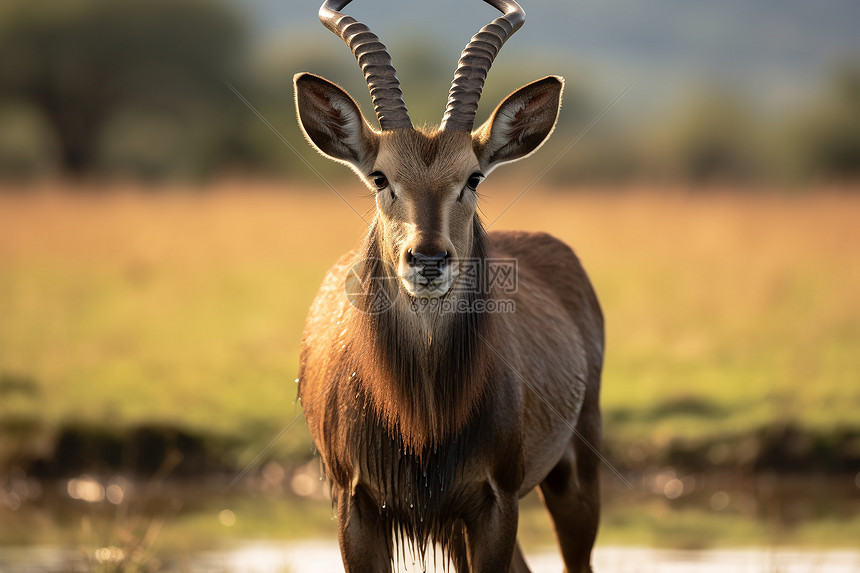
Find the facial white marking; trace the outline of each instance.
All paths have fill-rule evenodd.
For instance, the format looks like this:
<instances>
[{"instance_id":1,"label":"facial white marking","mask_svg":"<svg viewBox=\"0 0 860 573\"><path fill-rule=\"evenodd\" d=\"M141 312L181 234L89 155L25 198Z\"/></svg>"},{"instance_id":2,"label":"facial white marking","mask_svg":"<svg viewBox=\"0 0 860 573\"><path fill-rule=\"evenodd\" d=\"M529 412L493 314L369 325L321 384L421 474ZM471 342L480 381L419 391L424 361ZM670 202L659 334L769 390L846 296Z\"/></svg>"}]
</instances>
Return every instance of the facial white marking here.
<instances>
[{"instance_id":1,"label":"facial white marking","mask_svg":"<svg viewBox=\"0 0 860 573\"><path fill-rule=\"evenodd\" d=\"M422 267L418 266L414 267L405 266L399 270L399 275L403 288L412 296L418 298L439 298L448 293L459 275L459 269L456 261L453 261L442 269L442 274L431 281L424 277L421 273Z\"/></svg>"}]
</instances>

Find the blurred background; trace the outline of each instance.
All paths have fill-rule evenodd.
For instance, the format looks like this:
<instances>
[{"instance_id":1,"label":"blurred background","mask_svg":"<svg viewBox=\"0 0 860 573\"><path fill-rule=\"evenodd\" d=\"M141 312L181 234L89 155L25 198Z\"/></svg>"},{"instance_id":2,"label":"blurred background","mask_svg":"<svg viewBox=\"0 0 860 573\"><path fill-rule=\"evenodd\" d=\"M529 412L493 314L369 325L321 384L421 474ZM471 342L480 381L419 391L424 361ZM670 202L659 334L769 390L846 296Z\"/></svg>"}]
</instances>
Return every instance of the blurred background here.
<instances>
[{"instance_id":1,"label":"blurred background","mask_svg":"<svg viewBox=\"0 0 860 573\"><path fill-rule=\"evenodd\" d=\"M317 570L283 552L337 559L330 503L294 393L303 316L328 266L360 239L365 225L356 213L372 212L372 199L350 171L316 155L304 142L295 120L291 77L302 70L318 73L344 86L367 112L373 108L360 72L344 43L318 24L317 3L292 0L5 0L0 7L0 570L198 571L244 571L257 559L261 571ZM815 556L804 571L859 569L860 519L860 34L857 2L701 1L531 0L526 25L506 44L489 75L478 120L482 121L508 92L547 74L562 74L567 81L559 127L540 154L502 170L482 185L482 215L494 227L548 230L574 246L589 271L607 314L608 340L603 395L606 458L622 477L604 467L604 512L597 561L612 571L617 548L672 548L723 559L725 548L755 548L754 556L794 550ZM414 123L439 123L459 53L472 34L496 15L483 2L364 0L346 11L370 26L390 48ZM552 533L537 498L525 499L519 536L535 562L554 551ZM652 571L663 554L649 553L624 571ZM757 561L754 570L791 570L786 563Z\"/></svg>"}]
</instances>

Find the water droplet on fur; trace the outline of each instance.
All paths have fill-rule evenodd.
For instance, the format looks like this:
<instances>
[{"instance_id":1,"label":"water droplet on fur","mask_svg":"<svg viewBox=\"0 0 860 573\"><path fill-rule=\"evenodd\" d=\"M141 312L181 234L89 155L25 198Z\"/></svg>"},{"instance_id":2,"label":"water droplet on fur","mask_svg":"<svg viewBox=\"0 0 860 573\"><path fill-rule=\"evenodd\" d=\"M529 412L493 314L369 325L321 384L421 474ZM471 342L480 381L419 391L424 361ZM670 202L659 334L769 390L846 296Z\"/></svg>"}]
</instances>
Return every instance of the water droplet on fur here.
<instances>
[{"instance_id":1,"label":"water droplet on fur","mask_svg":"<svg viewBox=\"0 0 860 573\"><path fill-rule=\"evenodd\" d=\"M385 509L386 507L386 502L383 502L382 507L382 509Z\"/></svg>"},{"instance_id":2,"label":"water droplet on fur","mask_svg":"<svg viewBox=\"0 0 860 573\"><path fill-rule=\"evenodd\" d=\"M413 505L411 502L409 505L410 509L414 508L413 507Z\"/></svg>"}]
</instances>

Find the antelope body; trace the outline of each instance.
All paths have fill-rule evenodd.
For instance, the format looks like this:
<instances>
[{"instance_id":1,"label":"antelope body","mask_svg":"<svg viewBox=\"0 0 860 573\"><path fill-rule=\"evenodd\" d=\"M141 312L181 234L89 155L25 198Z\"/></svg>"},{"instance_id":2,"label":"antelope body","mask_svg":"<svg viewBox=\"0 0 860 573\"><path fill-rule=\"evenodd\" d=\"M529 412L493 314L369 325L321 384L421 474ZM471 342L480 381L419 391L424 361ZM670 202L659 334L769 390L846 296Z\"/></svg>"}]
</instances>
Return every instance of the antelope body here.
<instances>
[{"instance_id":1,"label":"antelope body","mask_svg":"<svg viewBox=\"0 0 860 573\"><path fill-rule=\"evenodd\" d=\"M523 22L524 14L514 1L484 0L505 13L474 37L461 58L442 125L437 130L415 129L411 125L388 53L366 26L339 12L350 0L328 0L319 12L322 22L348 42L365 73L382 130L373 130L349 95L333 83L308 73L295 76L298 119L309 142L325 156L348 165L376 192L377 211L363 242L331 268L310 310L302 342L299 392L311 434L324 463L338 517L339 539L346 572L388 572L408 545L423 558L427 544L438 543L459 572L529 571L516 541L519 499L537 486L553 521L568 573L588 571L599 515L598 466L601 425L598 400L604 340L602 313L588 278L571 249L550 235L519 232L485 232L476 211L476 186L497 165L522 158L536 150L551 133L559 111L563 80L552 76L527 85L508 96L483 126L471 130L483 80L497 50ZM484 271L499 261L516 261L516 290L504 289ZM507 312L488 311L498 301L508 301Z\"/></svg>"}]
</instances>

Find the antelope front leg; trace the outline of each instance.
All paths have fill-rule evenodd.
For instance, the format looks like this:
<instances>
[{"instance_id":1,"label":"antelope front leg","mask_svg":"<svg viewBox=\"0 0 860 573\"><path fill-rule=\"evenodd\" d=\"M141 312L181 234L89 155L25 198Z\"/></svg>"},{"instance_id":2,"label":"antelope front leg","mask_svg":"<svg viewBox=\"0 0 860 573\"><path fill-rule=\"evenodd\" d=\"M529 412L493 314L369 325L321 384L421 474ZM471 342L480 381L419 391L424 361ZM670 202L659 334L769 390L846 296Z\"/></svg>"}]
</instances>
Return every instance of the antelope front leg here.
<instances>
[{"instance_id":1,"label":"antelope front leg","mask_svg":"<svg viewBox=\"0 0 860 573\"><path fill-rule=\"evenodd\" d=\"M390 533L385 531L380 517L379 510L362 490L357 488L354 494L346 488L342 488L337 494L338 535L344 566L346 573L389 573L391 569L391 559L392 543Z\"/></svg>"},{"instance_id":2,"label":"antelope front leg","mask_svg":"<svg viewBox=\"0 0 860 573\"><path fill-rule=\"evenodd\" d=\"M466 541L470 573L496 573L510 571L521 571L520 560L513 564L513 558L516 546L516 537L518 521L518 499L515 493L502 493L494 490L487 497L485 502L471 518L466 521Z\"/></svg>"}]
</instances>

